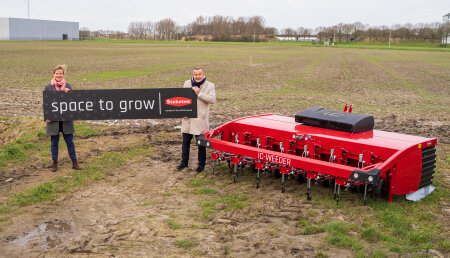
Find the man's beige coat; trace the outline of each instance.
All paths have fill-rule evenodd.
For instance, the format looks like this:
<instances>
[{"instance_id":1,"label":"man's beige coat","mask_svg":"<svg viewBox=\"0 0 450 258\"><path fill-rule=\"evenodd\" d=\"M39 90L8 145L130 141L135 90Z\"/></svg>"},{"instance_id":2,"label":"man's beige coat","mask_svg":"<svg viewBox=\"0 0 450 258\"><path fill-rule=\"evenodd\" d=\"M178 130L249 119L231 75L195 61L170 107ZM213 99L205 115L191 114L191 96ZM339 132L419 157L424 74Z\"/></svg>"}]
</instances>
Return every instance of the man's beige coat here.
<instances>
[{"instance_id":1,"label":"man's beige coat","mask_svg":"<svg viewBox=\"0 0 450 258\"><path fill-rule=\"evenodd\" d=\"M199 135L205 133L209 131L209 104L214 104L216 100L215 91L215 85L209 81L205 81L203 85L200 88L200 92L197 96L197 118L186 118L182 119L182 125L181 129L182 133L186 133L194 135ZM183 88L192 88L191 80L187 80L184 84Z\"/></svg>"}]
</instances>

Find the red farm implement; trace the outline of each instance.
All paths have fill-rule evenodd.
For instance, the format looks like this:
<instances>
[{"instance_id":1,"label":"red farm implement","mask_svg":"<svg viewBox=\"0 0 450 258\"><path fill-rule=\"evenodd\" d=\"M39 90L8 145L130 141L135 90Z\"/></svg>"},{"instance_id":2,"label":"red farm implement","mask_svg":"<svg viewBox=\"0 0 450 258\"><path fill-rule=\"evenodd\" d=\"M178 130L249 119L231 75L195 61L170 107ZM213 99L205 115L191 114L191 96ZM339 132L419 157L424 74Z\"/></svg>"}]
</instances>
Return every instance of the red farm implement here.
<instances>
[{"instance_id":1,"label":"red farm implement","mask_svg":"<svg viewBox=\"0 0 450 258\"><path fill-rule=\"evenodd\" d=\"M206 133L196 143L213 149L212 156L213 163L227 162L234 173L234 183L237 179L239 168L250 166L257 171L257 189L259 186L261 173L272 172L280 174L282 179L281 190L285 190L285 176L295 176L298 180L307 182L307 199L310 199L311 180L334 184L334 194L337 202L342 188L357 187L364 190L364 202L366 202L368 192L374 192L380 196L388 194L390 203L393 195L405 195L408 200L419 200L433 191L432 183L436 161L435 146L437 142L436 138L427 138L377 130L373 130L374 122L373 116L351 113L351 105L348 110L344 107L344 112L315 107L303 111L292 117L267 114L241 118L222 125Z\"/></svg>"}]
</instances>

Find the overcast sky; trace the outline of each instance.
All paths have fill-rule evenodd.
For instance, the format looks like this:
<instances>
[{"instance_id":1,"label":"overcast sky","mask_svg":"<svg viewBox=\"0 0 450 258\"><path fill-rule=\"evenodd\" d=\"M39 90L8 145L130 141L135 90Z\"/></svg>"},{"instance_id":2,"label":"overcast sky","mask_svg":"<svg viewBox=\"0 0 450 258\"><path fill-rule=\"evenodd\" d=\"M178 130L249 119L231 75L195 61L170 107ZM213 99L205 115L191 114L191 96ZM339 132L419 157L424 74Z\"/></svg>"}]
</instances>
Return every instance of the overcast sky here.
<instances>
[{"instance_id":1,"label":"overcast sky","mask_svg":"<svg viewBox=\"0 0 450 258\"><path fill-rule=\"evenodd\" d=\"M450 12L450 0L306 0L227 0L223 1L215 0L190 1L182 0L163 0L157 1L141 0L30 0L30 18L79 22L80 27L86 27L92 30L118 30L126 32L130 21L157 21L164 18L171 18L176 21L178 25L187 25L200 15L207 16L219 15L237 17L259 15L264 17L266 21L266 26L274 27L281 29L289 27L296 28L300 27L313 28L320 26L329 26L341 23L352 23L357 21L374 26L410 23L426 23L442 21L442 16ZM0 17L27 18L27 0L0 0Z\"/></svg>"}]
</instances>

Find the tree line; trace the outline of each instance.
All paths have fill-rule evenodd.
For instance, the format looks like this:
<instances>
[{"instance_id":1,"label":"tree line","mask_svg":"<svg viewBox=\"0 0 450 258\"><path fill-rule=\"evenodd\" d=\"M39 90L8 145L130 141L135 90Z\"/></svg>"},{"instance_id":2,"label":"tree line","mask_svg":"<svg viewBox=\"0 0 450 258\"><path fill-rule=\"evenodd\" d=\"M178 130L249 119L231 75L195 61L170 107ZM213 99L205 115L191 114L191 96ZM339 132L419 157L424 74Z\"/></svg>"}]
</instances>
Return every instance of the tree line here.
<instances>
[{"instance_id":1,"label":"tree line","mask_svg":"<svg viewBox=\"0 0 450 258\"><path fill-rule=\"evenodd\" d=\"M297 29L287 28L282 30L280 34L286 36L300 38L304 37L315 36L322 41L344 42L355 41L378 42L385 42L390 39L399 42L422 42L437 43L441 42L442 38L446 38L449 36L450 28L450 22L440 23L441 22L411 24L411 23L402 24L397 24L390 27L385 25L381 26L372 26L358 22L354 23L340 23L336 25L327 27L318 27L314 29L310 29L301 27Z\"/></svg>"},{"instance_id":2,"label":"tree line","mask_svg":"<svg viewBox=\"0 0 450 258\"><path fill-rule=\"evenodd\" d=\"M276 28L265 26L265 20L262 16L242 17L235 19L233 17L216 15L211 17L205 16L198 16L195 21L184 26L177 25L176 22L169 18L163 19L156 22L149 21L141 22L131 22L128 27L128 34L130 38L135 39L170 40L174 40L184 38L185 40L196 39L195 36L211 36L211 39L222 38L225 36L257 36L274 36L277 32Z\"/></svg>"},{"instance_id":3,"label":"tree line","mask_svg":"<svg viewBox=\"0 0 450 258\"><path fill-rule=\"evenodd\" d=\"M439 22L410 24L412 23L398 24L391 26L371 26L360 22L348 23L340 23L334 26L310 28L301 27L295 28L286 28L279 30L274 27L266 26L265 19L261 16L241 17L235 18L228 16L217 16L199 16L192 22L184 26L180 26L172 18L166 18L155 22L149 21L138 22L134 21L129 24L127 33L116 31L98 31L92 32L85 28L80 29L80 38L95 37L93 38L104 37L125 39L154 40L206 40L235 41L266 41L275 37L289 37L298 40L315 38L322 41L332 41L337 42L354 41L378 42L391 40L397 42L441 42L442 38L448 38L450 30L450 22L441 23Z\"/></svg>"}]
</instances>

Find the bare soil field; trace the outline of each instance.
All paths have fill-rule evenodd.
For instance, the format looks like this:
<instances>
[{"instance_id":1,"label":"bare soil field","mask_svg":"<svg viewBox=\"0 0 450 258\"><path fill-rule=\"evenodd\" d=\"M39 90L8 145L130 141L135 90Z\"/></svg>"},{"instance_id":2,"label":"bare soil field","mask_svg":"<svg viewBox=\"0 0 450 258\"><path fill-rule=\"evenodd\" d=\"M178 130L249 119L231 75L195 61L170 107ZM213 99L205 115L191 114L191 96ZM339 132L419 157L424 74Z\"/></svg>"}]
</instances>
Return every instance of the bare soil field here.
<instances>
[{"instance_id":1,"label":"bare soil field","mask_svg":"<svg viewBox=\"0 0 450 258\"><path fill-rule=\"evenodd\" d=\"M446 52L320 48L250 44L179 44L68 42L0 42L0 210L0 257L45 256L49 257L80 256L213 257L347 257L448 256L450 251L449 217L450 129L450 53ZM289 179L285 193L280 192L280 180L269 174L264 177L260 189L255 188L255 176L248 168L234 185L227 166L220 166L213 175L211 164L199 175L195 171L197 149L192 147L190 169L176 171L181 153L180 120L174 119L76 122L75 143L78 157L84 170L77 172L71 169L63 140L60 146L60 169L55 173L50 172L50 140L45 135L45 125L42 119L42 90L51 77L53 67L61 62L68 65L67 80L77 89L167 88L181 87L183 81L189 79L193 66L205 67L207 78L216 84L217 103L211 107L211 129L233 119L256 114L269 113L290 116L306 108L317 106L340 110L345 103L354 104L354 112L375 115L377 129L438 138L437 153L436 191L422 201L414 203L398 198L390 205L383 199L372 200L364 207L359 193L346 193L338 206L332 198L332 189L322 186L313 186L313 200L305 200L306 186Z\"/></svg>"}]
</instances>

